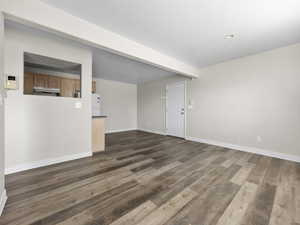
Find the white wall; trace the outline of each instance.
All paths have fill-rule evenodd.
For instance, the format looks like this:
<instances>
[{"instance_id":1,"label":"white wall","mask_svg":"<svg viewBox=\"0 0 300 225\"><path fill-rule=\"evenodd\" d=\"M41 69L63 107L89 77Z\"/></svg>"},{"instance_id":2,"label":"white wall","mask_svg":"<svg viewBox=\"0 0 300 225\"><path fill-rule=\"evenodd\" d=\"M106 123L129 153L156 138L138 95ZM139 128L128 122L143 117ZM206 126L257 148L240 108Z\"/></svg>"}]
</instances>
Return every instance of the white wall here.
<instances>
[{"instance_id":1,"label":"white wall","mask_svg":"<svg viewBox=\"0 0 300 225\"><path fill-rule=\"evenodd\" d=\"M300 44L284 47L256 55L250 56L204 68L201 72L202 76L198 79L187 82L188 99L194 102L193 109L188 111L187 118L187 135L195 140L206 141L213 143L229 144L241 149L257 151L261 153L272 152L280 156L300 160L300 101ZM155 93L160 91L160 88L149 88L149 94L141 94L140 90L148 84L144 84L138 87L138 103L143 102L143 106L148 105L152 106L138 111L139 119L138 127L151 126L151 129L161 131L163 114L151 117L151 111L161 111L160 104L156 104L159 98Z\"/></svg>"},{"instance_id":2,"label":"white wall","mask_svg":"<svg viewBox=\"0 0 300 225\"><path fill-rule=\"evenodd\" d=\"M188 135L192 137L207 139L243 146L253 147L282 153L296 155L300 156L300 101L300 44L290 46L235 60L205 68L202 72L204 76L190 83L188 89L194 102L194 108L188 113Z\"/></svg>"},{"instance_id":3,"label":"white wall","mask_svg":"<svg viewBox=\"0 0 300 225\"><path fill-rule=\"evenodd\" d=\"M96 82L96 86L97 92L101 97L103 101L102 106L102 114L108 116L106 120L106 132L110 132L137 129L137 85L120 82L106 80L100 79L94 79Z\"/></svg>"},{"instance_id":4,"label":"white wall","mask_svg":"<svg viewBox=\"0 0 300 225\"><path fill-rule=\"evenodd\" d=\"M4 50L4 18L2 13L0 11L0 216L1 214L6 200L6 196L4 186L4 101L3 78Z\"/></svg>"},{"instance_id":5,"label":"white wall","mask_svg":"<svg viewBox=\"0 0 300 225\"><path fill-rule=\"evenodd\" d=\"M13 172L35 166L39 166L46 163L60 161L72 158L80 157L91 154L91 93L92 55L89 50L73 44L65 39L40 35L34 35L28 30L11 27L5 28L5 72L18 76L20 86L17 91L9 91L7 100L5 113L7 125L5 129L6 135L6 172ZM55 97L23 95L23 53L24 51L55 58L82 64L82 99ZM76 102L82 102L82 109L76 109L75 105Z\"/></svg>"}]
</instances>

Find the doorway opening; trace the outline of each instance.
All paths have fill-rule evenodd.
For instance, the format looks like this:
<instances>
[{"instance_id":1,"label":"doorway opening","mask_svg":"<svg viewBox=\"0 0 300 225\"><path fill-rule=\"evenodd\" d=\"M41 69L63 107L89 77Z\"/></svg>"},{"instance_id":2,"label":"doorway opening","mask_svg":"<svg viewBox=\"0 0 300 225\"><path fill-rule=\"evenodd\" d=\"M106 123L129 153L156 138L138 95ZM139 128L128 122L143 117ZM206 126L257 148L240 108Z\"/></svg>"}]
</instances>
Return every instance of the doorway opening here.
<instances>
[{"instance_id":1,"label":"doorway opening","mask_svg":"<svg viewBox=\"0 0 300 225\"><path fill-rule=\"evenodd\" d=\"M166 85L166 134L172 136L183 138L185 138L186 134L185 128L186 126L186 106L185 102L186 92L186 82L177 82L179 83L174 83Z\"/></svg>"}]
</instances>

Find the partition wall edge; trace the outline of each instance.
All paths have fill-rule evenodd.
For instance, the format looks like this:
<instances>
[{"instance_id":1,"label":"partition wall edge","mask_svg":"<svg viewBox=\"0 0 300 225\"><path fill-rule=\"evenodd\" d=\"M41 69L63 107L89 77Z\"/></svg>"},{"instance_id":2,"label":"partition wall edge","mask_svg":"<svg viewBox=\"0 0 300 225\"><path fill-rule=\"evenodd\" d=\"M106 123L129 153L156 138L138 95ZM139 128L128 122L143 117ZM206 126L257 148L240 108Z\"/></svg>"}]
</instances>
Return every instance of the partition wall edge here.
<instances>
[{"instance_id":1,"label":"partition wall edge","mask_svg":"<svg viewBox=\"0 0 300 225\"><path fill-rule=\"evenodd\" d=\"M4 97L5 97L3 81L4 83L4 16L2 12L0 10L0 215L1 215L5 205L7 198L6 190L5 189L4 168L4 117Z\"/></svg>"}]
</instances>

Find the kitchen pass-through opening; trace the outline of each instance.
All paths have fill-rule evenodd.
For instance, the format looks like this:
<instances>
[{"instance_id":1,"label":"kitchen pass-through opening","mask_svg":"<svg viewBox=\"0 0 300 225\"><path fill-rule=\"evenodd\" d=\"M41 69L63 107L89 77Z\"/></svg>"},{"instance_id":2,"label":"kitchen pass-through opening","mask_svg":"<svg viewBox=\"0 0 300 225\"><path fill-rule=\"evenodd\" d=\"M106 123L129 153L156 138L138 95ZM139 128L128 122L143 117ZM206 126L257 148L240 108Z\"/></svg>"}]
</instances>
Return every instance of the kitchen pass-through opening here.
<instances>
[{"instance_id":1,"label":"kitchen pass-through opening","mask_svg":"<svg viewBox=\"0 0 300 225\"><path fill-rule=\"evenodd\" d=\"M81 64L70 62L63 60L39 55L25 52L24 55L24 94L27 95L53 96L58 97L64 97L81 98Z\"/></svg>"}]
</instances>

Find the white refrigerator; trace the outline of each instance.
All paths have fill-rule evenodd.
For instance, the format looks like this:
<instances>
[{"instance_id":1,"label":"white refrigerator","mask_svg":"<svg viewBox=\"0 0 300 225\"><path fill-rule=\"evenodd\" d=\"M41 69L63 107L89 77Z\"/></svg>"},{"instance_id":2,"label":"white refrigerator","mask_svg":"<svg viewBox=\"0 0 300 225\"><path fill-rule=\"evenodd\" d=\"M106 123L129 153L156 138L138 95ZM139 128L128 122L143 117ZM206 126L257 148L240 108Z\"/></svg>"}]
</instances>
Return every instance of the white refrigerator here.
<instances>
[{"instance_id":1,"label":"white refrigerator","mask_svg":"<svg viewBox=\"0 0 300 225\"><path fill-rule=\"evenodd\" d=\"M92 116L100 116L102 115L101 112L102 114L101 109L101 100L100 95L96 94L92 94Z\"/></svg>"}]
</instances>

